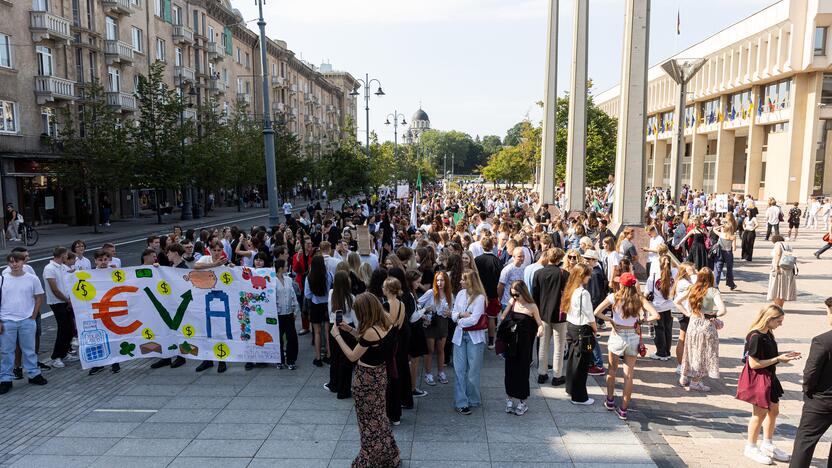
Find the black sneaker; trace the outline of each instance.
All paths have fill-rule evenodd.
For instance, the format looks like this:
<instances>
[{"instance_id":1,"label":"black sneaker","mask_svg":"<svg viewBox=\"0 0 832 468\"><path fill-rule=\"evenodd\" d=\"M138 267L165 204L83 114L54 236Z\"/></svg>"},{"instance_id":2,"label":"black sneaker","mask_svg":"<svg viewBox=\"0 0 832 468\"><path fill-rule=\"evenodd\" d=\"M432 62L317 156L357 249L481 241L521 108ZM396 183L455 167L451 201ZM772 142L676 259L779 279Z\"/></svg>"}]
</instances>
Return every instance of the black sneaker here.
<instances>
[{"instance_id":1,"label":"black sneaker","mask_svg":"<svg viewBox=\"0 0 832 468\"><path fill-rule=\"evenodd\" d=\"M150 366L151 369L156 369L169 366L171 365L172 361L170 358L164 358L158 360L152 364Z\"/></svg>"},{"instance_id":2,"label":"black sneaker","mask_svg":"<svg viewBox=\"0 0 832 468\"><path fill-rule=\"evenodd\" d=\"M120 364L118 363L116 363L111 365L111 372L115 374L120 372Z\"/></svg>"},{"instance_id":3,"label":"black sneaker","mask_svg":"<svg viewBox=\"0 0 832 468\"><path fill-rule=\"evenodd\" d=\"M549 380L548 375L538 375L538 376L537 380L538 384L542 384L548 381Z\"/></svg>"},{"instance_id":4,"label":"black sneaker","mask_svg":"<svg viewBox=\"0 0 832 468\"><path fill-rule=\"evenodd\" d=\"M288 369L293 371L297 369L297 366L294 364L288 364L287 367Z\"/></svg>"},{"instance_id":5,"label":"black sneaker","mask_svg":"<svg viewBox=\"0 0 832 468\"><path fill-rule=\"evenodd\" d=\"M0 382L0 395L7 393L11 390L13 385L12 382Z\"/></svg>"},{"instance_id":6,"label":"black sneaker","mask_svg":"<svg viewBox=\"0 0 832 468\"><path fill-rule=\"evenodd\" d=\"M458 408L456 409L457 413L464 415L468 415L472 414L472 413L469 407L461 407L463 408Z\"/></svg>"},{"instance_id":7,"label":"black sneaker","mask_svg":"<svg viewBox=\"0 0 832 468\"><path fill-rule=\"evenodd\" d=\"M217 371L218 373L222 373L226 372L227 368L227 364L224 362L219 362L217 367Z\"/></svg>"},{"instance_id":8,"label":"black sneaker","mask_svg":"<svg viewBox=\"0 0 832 468\"><path fill-rule=\"evenodd\" d=\"M206 370L210 368L214 365L212 361L202 361L199 366L194 370L197 372L201 372Z\"/></svg>"},{"instance_id":9,"label":"black sneaker","mask_svg":"<svg viewBox=\"0 0 832 468\"><path fill-rule=\"evenodd\" d=\"M428 395L428 392L422 390L417 388L418 389L413 390L412 392L412 396L415 398L419 398L424 397Z\"/></svg>"},{"instance_id":10,"label":"black sneaker","mask_svg":"<svg viewBox=\"0 0 832 468\"><path fill-rule=\"evenodd\" d=\"M313 359L313 365L317 367L321 367L323 366L323 362L319 359Z\"/></svg>"},{"instance_id":11,"label":"black sneaker","mask_svg":"<svg viewBox=\"0 0 832 468\"><path fill-rule=\"evenodd\" d=\"M42 362L38 361L37 364L39 369L46 371L51 370L52 368L52 367Z\"/></svg>"},{"instance_id":12,"label":"black sneaker","mask_svg":"<svg viewBox=\"0 0 832 468\"><path fill-rule=\"evenodd\" d=\"M552 386L559 386L565 384L566 380L565 377L561 377L557 378L558 377L553 377L551 383Z\"/></svg>"},{"instance_id":13,"label":"black sneaker","mask_svg":"<svg viewBox=\"0 0 832 468\"><path fill-rule=\"evenodd\" d=\"M177 368L182 366L186 363L186 359L185 358L180 356L177 356L172 359L170 366L172 368Z\"/></svg>"},{"instance_id":14,"label":"black sneaker","mask_svg":"<svg viewBox=\"0 0 832 468\"><path fill-rule=\"evenodd\" d=\"M255 366L256 365L252 362L246 362L244 368L247 371L252 370Z\"/></svg>"},{"instance_id":15,"label":"black sneaker","mask_svg":"<svg viewBox=\"0 0 832 468\"><path fill-rule=\"evenodd\" d=\"M94 367L89 370L88 375L92 376L97 374L104 370L104 367L99 367L101 366L97 367Z\"/></svg>"},{"instance_id":16,"label":"black sneaker","mask_svg":"<svg viewBox=\"0 0 832 468\"><path fill-rule=\"evenodd\" d=\"M328 365L330 364L330 360L329 356L323 356L321 360L322 362Z\"/></svg>"},{"instance_id":17,"label":"black sneaker","mask_svg":"<svg viewBox=\"0 0 832 468\"><path fill-rule=\"evenodd\" d=\"M31 384L42 386L47 384L47 380L40 374L36 376L27 380Z\"/></svg>"},{"instance_id":18,"label":"black sneaker","mask_svg":"<svg viewBox=\"0 0 832 468\"><path fill-rule=\"evenodd\" d=\"M280 370L285 369L286 366L284 364L280 363L276 365L276 368Z\"/></svg>"},{"instance_id":19,"label":"black sneaker","mask_svg":"<svg viewBox=\"0 0 832 468\"><path fill-rule=\"evenodd\" d=\"M18 367L13 369L14 379L15 380L22 380L23 378L23 372L22 368Z\"/></svg>"}]
</instances>

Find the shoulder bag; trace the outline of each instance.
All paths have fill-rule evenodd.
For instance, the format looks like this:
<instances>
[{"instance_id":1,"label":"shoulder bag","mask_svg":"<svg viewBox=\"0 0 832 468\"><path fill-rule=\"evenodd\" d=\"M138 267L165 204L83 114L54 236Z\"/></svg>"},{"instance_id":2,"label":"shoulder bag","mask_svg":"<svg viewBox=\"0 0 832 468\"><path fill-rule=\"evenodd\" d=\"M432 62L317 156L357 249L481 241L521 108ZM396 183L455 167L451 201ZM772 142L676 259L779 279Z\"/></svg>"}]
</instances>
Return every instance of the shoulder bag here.
<instances>
[{"instance_id":1,"label":"shoulder bag","mask_svg":"<svg viewBox=\"0 0 832 468\"><path fill-rule=\"evenodd\" d=\"M484 311L480 317L479 316L478 322L474 325L468 327L464 327L462 331L477 331L486 330L488 327L488 316ZM466 306L466 311L468 311L468 306Z\"/></svg>"},{"instance_id":2,"label":"shoulder bag","mask_svg":"<svg viewBox=\"0 0 832 468\"><path fill-rule=\"evenodd\" d=\"M736 399L747 402L762 408L768 409L770 405L771 375L767 369L752 369L747 361L744 366L738 381L737 388Z\"/></svg>"}]
</instances>

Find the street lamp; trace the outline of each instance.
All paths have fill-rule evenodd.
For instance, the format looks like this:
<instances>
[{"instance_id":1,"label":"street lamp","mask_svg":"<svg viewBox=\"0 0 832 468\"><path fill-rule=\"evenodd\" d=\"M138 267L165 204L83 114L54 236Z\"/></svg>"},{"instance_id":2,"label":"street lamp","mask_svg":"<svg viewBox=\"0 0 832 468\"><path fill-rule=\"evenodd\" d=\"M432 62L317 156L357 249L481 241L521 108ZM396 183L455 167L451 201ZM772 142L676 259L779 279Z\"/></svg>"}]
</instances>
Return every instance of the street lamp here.
<instances>
[{"instance_id":1,"label":"street lamp","mask_svg":"<svg viewBox=\"0 0 832 468\"><path fill-rule=\"evenodd\" d=\"M270 120L270 113L268 69L266 46L265 22L263 16L263 5L266 0L256 0L259 10L258 24L259 28L259 40L261 60L263 115L264 155L266 166L267 193L269 209L269 227L275 227L279 224L277 200L278 194L276 175L274 132Z\"/></svg>"},{"instance_id":2,"label":"street lamp","mask_svg":"<svg viewBox=\"0 0 832 468\"><path fill-rule=\"evenodd\" d=\"M193 209L191 185L189 182L184 188L183 193L182 203L181 220L193 220ZM193 107L192 98L198 94L193 84L187 94L188 98L187 107L189 108ZM185 81L181 73L181 69L180 67L179 80L180 97L184 98ZM183 108L179 116L180 126L184 126L184 115L185 109ZM181 144L183 152L184 150L184 138ZM157 205L159 202L157 199Z\"/></svg>"},{"instance_id":3,"label":"street lamp","mask_svg":"<svg viewBox=\"0 0 832 468\"><path fill-rule=\"evenodd\" d=\"M404 115L399 113L395 110L392 114L388 114L385 125L391 125L390 118L391 117L393 118L394 138L394 159L398 158L397 157L397 128L399 124L398 119L401 116L401 125L407 125Z\"/></svg>"},{"instance_id":4,"label":"street lamp","mask_svg":"<svg viewBox=\"0 0 832 468\"><path fill-rule=\"evenodd\" d=\"M370 79L368 74L365 74L365 80L358 79L357 82L362 84L364 88L365 109L366 115L366 145L368 158L370 155L370 140L369 136L370 132L369 127L369 113L370 89L372 82L376 82L378 89L374 94L380 97L385 95L381 87L380 81L374 78ZM361 87L356 86L350 94L350 96L356 97L360 94L357 90Z\"/></svg>"}]
</instances>

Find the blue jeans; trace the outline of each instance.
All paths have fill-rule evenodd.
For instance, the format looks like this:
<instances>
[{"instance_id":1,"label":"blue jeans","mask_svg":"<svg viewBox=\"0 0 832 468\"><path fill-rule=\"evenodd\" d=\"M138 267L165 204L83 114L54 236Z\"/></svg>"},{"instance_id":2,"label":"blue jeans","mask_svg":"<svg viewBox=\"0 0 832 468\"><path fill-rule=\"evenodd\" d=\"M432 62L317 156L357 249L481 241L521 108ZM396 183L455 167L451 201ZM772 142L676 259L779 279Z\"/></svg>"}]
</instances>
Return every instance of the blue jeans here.
<instances>
[{"instance_id":1,"label":"blue jeans","mask_svg":"<svg viewBox=\"0 0 832 468\"><path fill-rule=\"evenodd\" d=\"M714 265L715 285L718 288L721 278L723 277L722 272L723 267L727 269L725 277L726 279L726 284L729 288L737 286L735 285L733 268L734 264L734 256L732 251L726 250L722 250L722 254L721 259L717 260Z\"/></svg>"},{"instance_id":2,"label":"blue jeans","mask_svg":"<svg viewBox=\"0 0 832 468\"><path fill-rule=\"evenodd\" d=\"M37 355L35 351L35 345L36 323L34 319L25 319L20 321L2 320L3 330L0 334L0 381L5 382L12 382L14 377L13 373L16 345L19 343L21 350L23 365L29 378L33 378L41 373L37 364Z\"/></svg>"},{"instance_id":3,"label":"blue jeans","mask_svg":"<svg viewBox=\"0 0 832 468\"><path fill-rule=\"evenodd\" d=\"M597 340L597 338L593 337L595 344L593 348L593 365L600 368L604 368L602 356L601 347Z\"/></svg>"},{"instance_id":4,"label":"blue jeans","mask_svg":"<svg viewBox=\"0 0 832 468\"><path fill-rule=\"evenodd\" d=\"M461 346L454 345L453 357L455 376L454 396L456 408L478 406L482 404L480 389L480 377L486 345L485 341L474 345L467 331L463 332Z\"/></svg>"}]
</instances>

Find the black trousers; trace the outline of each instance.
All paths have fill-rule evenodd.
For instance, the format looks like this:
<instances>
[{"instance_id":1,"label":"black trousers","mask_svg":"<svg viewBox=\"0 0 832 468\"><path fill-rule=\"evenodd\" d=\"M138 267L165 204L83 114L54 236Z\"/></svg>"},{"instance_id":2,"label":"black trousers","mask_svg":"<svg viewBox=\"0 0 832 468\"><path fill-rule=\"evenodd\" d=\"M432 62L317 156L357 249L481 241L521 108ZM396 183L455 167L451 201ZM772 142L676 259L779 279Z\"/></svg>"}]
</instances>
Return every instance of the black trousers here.
<instances>
[{"instance_id":1,"label":"black trousers","mask_svg":"<svg viewBox=\"0 0 832 468\"><path fill-rule=\"evenodd\" d=\"M387 362L387 383L385 395L386 403L386 414L390 422L400 421L402 413L401 401L400 384L398 377L390 371L397 368L395 355L390 357L389 362Z\"/></svg>"},{"instance_id":2,"label":"black trousers","mask_svg":"<svg viewBox=\"0 0 832 468\"><path fill-rule=\"evenodd\" d=\"M336 393L338 399L346 399L351 397L351 392L352 376L355 364L346 357L336 340L330 334L329 338L330 344L330 359L329 368L330 378L329 383L330 391ZM358 342L350 333L342 333L341 335L346 345L350 348L354 348Z\"/></svg>"},{"instance_id":3,"label":"black trousers","mask_svg":"<svg viewBox=\"0 0 832 468\"><path fill-rule=\"evenodd\" d=\"M591 327L587 325L578 326L571 323L567 323L567 350L568 360L566 364L565 376L566 380L566 392L571 396L571 400L577 402L583 402L588 399L588 395L586 387L586 383L588 375L588 370L593 360L592 346L590 344L590 349L585 349L580 345L582 336L584 343L594 343L593 339L594 335Z\"/></svg>"},{"instance_id":4,"label":"black trousers","mask_svg":"<svg viewBox=\"0 0 832 468\"><path fill-rule=\"evenodd\" d=\"M773 232L774 234L779 235L780 234L779 229L779 223L775 224L771 224L767 223L767 227L766 231L765 240L768 241L770 236Z\"/></svg>"},{"instance_id":5,"label":"black trousers","mask_svg":"<svg viewBox=\"0 0 832 468\"><path fill-rule=\"evenodd\" d=\"M828 403L824 404L816 401L804 398L804 404L798 429L796 435L790 464L790 468L802 468L809 467L818 441L832 424L832 406ZM832 446L829 451L828 460L832 460Z\"/></svg>"},{"instance_id":6,"label":"black trousers","mask_svg":"<svg viewBox=\"0 0 832 468\"><path fill-rule=\"evenodd\" d=\"M825 243L822 247L815 252L815 255L819 256L831 248L832 248L832 243Z\"/></svg>"},{"instance_id":7,"label":"black trousers","mask_svg":"<svg viewBox=\"0 0 832 468\"><path fill-rule=\"evenodd\" d=\"M663 357L669 357L672 343L673 319L670 311L659 311L660 319L656 322L655 329L655 337L654 342L657 348L656 355Z\"/></svg>"},{"instance_id":8,"label":"black trousers","mask_svg":"<svg viewBox=\"0 0 832 468\"><path fill-rule=\"evenodd\" d=\"M444 353L445 365L452 365L453 361L453 346L452 339L455 332L456 323L451 320L448 320L448 335L444 347Z\"/></svg>"},{"instance_id":9,"label":"black trousers","mask_svg":"<svg viewBox=\"0 0 832 468\"><path fill-rule=\"evenodd\" d=\"M745 260L752 261L753 255L753 250L756 237L756 232L752 230L747 230L742 232L742 238L741 257Z\"/></svg>"},{"instance_id":10,"label":"black trousers","mask_svg":"<svg viewBox=\"0 0 832 468\"><path fill-rule=\"evenodd\" d=\"M71 342L74 330L73 321L73 314L69 311L67 303L49 304L54 315L57 325L57 330L55 342L51 359L65 359L71 348Z\"/></svg>"},{"instance_id":11,"label":"black trousers","mask_svg":"<svg viewBox=\"0 0 832 468\"><path fill-rule=\"evenodd\" d=\"M297 332L295 328L295 315L292 313L287 315L278 315L278 320L280 336L281 350L281 362L284 364L295 364L298 353L298 339Z\"/></svg>"}]
</instances>

